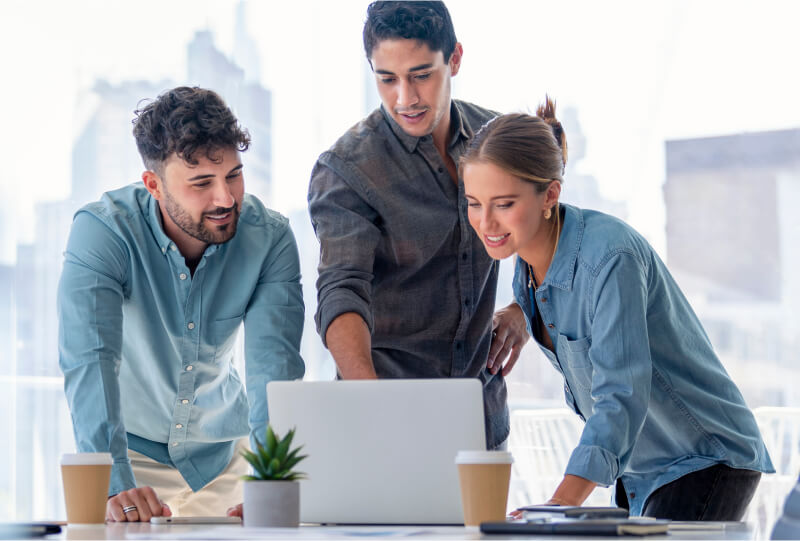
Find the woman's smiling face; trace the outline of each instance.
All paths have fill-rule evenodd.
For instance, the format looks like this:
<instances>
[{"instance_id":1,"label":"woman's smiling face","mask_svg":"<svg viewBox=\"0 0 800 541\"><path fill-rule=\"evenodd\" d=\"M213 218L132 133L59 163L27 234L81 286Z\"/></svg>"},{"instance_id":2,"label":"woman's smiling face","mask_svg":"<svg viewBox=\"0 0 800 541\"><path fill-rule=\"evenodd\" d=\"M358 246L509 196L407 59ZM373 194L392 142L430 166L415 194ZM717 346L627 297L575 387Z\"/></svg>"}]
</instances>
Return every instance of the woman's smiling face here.
<instances>
[{"instance_id":1,"label":"woman's smiling face","mask_svg":"<svg viewBox=\"0 0 800 541\"><path fill-rule=\"evenodd\" d=\"M522 180L494 164L485 162L469 162L463 168L462 174L468 206L468 217L471 225L481 239L489 255L494 259L504 259L516 253L526 253L534 249L539 239L551 229L543 217L548 191L538 193L536 185Z\"/></svg>"}]
</instances>

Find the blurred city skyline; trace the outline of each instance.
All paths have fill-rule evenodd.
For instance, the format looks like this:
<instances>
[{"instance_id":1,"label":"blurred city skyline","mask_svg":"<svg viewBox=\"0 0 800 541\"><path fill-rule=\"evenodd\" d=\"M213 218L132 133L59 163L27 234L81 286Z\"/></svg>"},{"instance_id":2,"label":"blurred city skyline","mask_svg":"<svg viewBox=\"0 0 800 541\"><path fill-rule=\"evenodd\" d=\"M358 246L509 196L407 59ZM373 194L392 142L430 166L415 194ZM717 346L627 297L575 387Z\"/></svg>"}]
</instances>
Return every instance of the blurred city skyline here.
<instances>
[{"instance_id":1,"label":"blurred city skyline","mask_svg":"<svg viewBox=\"0 0 800 541\"><path fill-rule=\"evenodd\" d=\"M800 17L800 3L772 0L755 5L744 2L655 2L643 4L632 1L550 3L497 0L488 14L485 5L456 0L448 3L465 55L461 71L454 79L453 95L502 111L533 110L546 93L576 109L588 143L580 172L597 178L600 192L607 198L627 201L630 221L663 253L665 249L663 194L664 140L800 127L800 109L792 103L800 91L800 79L790 67L800 42L792 23ZM303 3L239 2L233 0L110 2L87 0L72 3L11 1L4 3L0 34L4 72L16 75L1 91L10 130L3 131L0 147L8 167L0 185L0 262L13 262L16 241L29 242L33 235L33 208L36 202L64 198L69 190L72 144L93 110L93 81L177 80L185 76L185 46L197 30L210 30L219 49L229 57L235 56L237 8L246 10L245 27L261 59L255 77L274 95L274 189L268 205L286 214L304 208L308 175L318 154L364 114L366 63L360 42L366 0Z\"/></svg>"}]
</instances>

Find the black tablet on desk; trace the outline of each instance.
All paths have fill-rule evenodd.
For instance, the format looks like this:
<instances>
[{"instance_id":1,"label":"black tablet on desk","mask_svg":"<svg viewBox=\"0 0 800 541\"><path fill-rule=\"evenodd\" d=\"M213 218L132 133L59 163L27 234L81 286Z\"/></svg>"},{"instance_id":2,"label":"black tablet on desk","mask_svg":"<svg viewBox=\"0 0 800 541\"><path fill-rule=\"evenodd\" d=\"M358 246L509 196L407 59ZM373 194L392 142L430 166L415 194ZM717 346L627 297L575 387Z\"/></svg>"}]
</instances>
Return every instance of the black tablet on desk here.
<instances>
[{"instance_id":1,"label":"black tablet on desk","mask_svg":"<svg viewBox=\"0 0 800 541\"><path fill-rule=\"evenodd\" d=\"M540 520L485 522L480 525L480 531L485 534L524 535L610 536L617 536L634 535L638 536L666 534L668 530L669 520L606 519L566 519L562 520L544 521Z\"/></svg>"}]
</instances>

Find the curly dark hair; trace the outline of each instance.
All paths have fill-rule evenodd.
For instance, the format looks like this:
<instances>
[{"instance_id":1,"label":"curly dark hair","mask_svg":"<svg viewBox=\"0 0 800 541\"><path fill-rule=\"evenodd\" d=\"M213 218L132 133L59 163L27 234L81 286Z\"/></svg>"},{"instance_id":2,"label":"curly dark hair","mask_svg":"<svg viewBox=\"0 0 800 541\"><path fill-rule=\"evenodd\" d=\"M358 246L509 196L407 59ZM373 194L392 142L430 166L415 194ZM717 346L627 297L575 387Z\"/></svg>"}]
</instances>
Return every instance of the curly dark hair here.
<instances>
[{"instance_id":1,"label":"curly dark hair","mask_svg":"<svg viewBox=\"0 0 800 541\"><path fill-rule=\"evenodd\" d=\"M135 111L136 116L133 120L133 132L139 152L147 169L162 174L164 162L174 153L189 164L195 165L199 162L194 157L198 151L203 151L208 159L216 162L215 152L220 149L234 148L240 151L248 150L251 141L249 133L244 129L219 95L211 90L185 86L168 90Z\"/></svg>"},{"instance_id":2,"label":"curly dark hair","mask_svg":"<svg viewBox=\"0 0 800 541\"><path fill-rule=\"evenodd\" d=\"M445 63L449 62L450 57L455 48L457 41L451 17L444 3L440 1L375 1L369 5L363 33L363 42L366 55L371 65L371 56L374 49L381 41L388 39L414 39L426 44L433 52L442 51Z\"/></svg>"}]
</instances>

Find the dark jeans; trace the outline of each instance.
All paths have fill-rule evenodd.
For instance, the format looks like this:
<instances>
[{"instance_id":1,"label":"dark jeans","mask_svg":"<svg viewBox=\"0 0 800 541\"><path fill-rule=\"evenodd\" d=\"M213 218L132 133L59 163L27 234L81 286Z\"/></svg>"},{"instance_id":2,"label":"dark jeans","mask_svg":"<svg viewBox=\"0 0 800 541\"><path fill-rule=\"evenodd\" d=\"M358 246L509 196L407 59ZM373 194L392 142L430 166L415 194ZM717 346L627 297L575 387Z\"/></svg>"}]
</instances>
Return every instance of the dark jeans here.
<instances>
[{"instance_id":1,"label":"dark jeans","mask_svg":"<svg viewBox=\"0 0 800 541\"><path fill-rule=\"evenodd\" d=\"M650 517L684 521L737 521L741 520L755 492L760 480L761 473L756 471L732 468L721 463L711 467L688 474L659 488L650 495L645 503L642 515ZM622 483L619 479L616 485L616 502L619 507L629 508L628 498Z\"/></svg>"}]
</instances>

